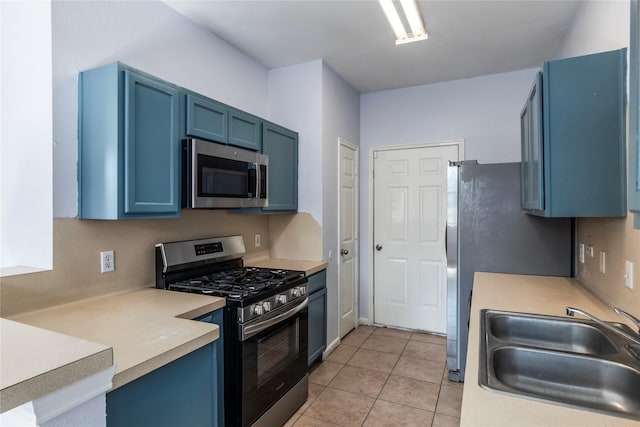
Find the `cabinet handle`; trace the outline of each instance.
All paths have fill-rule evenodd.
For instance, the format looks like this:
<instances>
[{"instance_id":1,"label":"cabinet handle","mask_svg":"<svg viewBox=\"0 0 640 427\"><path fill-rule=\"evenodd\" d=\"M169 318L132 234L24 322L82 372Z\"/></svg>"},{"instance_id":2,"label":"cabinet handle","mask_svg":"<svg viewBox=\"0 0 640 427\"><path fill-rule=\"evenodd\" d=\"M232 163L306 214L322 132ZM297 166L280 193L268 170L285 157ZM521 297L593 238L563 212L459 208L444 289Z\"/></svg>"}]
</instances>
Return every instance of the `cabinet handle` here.
<instances>
[{"instance_id":1,"label":"cabinet handle","mask_svg":"<svg viewBox=\"0 0 640 427\"><path fill-rule=\"evenodd\" d=\"M341 249L341 252L340 250L341 255L346 255L350 252L349 251L345 249Z\"/></svg>"},{"instance_id":2,"label":"cabinet handle","mask_svg":"<svg viewBox=\"0 0 640 427\"><path fill-rule=\"evenodd\" d=\"M380 244L376 244L375 248L377 251L381 251L383 246Z\"/></svg>"}]
</instances>

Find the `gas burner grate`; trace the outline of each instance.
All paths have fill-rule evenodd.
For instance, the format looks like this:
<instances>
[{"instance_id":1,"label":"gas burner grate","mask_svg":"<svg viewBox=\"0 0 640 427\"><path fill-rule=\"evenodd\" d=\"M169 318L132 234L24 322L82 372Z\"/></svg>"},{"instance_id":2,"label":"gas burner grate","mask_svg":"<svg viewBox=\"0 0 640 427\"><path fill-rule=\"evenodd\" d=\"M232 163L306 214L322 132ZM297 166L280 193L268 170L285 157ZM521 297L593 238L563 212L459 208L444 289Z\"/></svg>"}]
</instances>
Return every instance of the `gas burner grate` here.
<instances>
[{"instance_id":1,"label":"gas burner grate","mask_svg":"<svg viewBox=\"0 0 640 427\"><path fill-rule=\"evenodd\" d=\"M285 285L304 274L296 271L278 270L250 267L246 268L242 267L202 275L194 278L179 281L169 284L168 288L172 290L221 296L232 299L242 299L259 294L265 291Z\"/></svg>"}]
</instances>

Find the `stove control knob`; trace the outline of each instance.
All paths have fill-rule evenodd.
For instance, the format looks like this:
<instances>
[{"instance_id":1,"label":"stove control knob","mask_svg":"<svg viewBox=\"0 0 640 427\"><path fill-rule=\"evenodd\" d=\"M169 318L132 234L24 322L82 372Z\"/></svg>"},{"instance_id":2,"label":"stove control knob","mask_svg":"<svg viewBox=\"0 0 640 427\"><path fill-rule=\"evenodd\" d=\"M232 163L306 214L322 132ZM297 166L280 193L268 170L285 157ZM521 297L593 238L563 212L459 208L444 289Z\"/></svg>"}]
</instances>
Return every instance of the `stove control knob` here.
<instances>
[{"instance_id":1,"label":"stove control knob","mask_svg":"<svg viewBox=\"0 0 640 427\"><path fill-rule=\"evenodd\" d=\"M254 314L259 316L263 314L264 313L264 309L262 304L256 304L253 309L253 312Z\"/></svg>"},{"instance_id":2,"label":"stove control knob","mask_svg":"<svg viewBox=\"0 0 640 427\"><path fill-rule=\"evenodd\" d=\"M286 304L288 299L287 296L288 295L282 294L280 295L278 295L276 301L277 299L277 303L281 305Z\"/></svg>"},{"instance_id":3,"label":"stove control knob","mask_svg":"<svg viewBox=\"0 0 640 427\"><path fill-rule=\"evenodd\" d=\"M263 302L262 304L263 310L265 313L270 311L271 309L271 302Z\"/></svg>"},{"instance_id":4,"label":"stove control knob","mask_svg":"<svg viewBox=\"0 0 640 427\"><path fill-rule=\"evenodd\" d=\"M307 290L306 287L302 286L301 286L297 289L299 289L300 293L301 296L305 295Z\"/></svg>"},{"instance_id":5,"label":"stove control knob","mask_svg":"<svg viewBox=\"0 0 640 427\"><path fill-rule=\"evenodd\" d=\"M294 288L292 289L291 290L291 294L292 298L296 298L300 297L301 294L300 293L299 288Z\"/></svg>"}]
</instances>

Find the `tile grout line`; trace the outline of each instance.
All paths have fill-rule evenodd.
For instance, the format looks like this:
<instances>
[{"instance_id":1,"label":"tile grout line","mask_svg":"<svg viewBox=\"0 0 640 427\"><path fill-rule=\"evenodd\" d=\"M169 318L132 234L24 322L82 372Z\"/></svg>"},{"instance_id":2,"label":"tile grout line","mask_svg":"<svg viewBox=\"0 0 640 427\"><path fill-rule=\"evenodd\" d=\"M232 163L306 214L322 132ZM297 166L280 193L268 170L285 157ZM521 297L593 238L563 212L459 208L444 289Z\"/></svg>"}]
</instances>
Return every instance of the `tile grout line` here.
<instances>
[{"instance_id":1,"label":"tile grout line","mask_svg":"<svg viewBox=\"0 0 640 427\"><path fill-rule=\"evenodd\" d=\"M374 334L379 328L374 328L369 332L361 331L367 337L357 346L346 343L343 344L356 348L355 352L349 356L344 363L339 363L342 365L340 368L326 385L320 384L316 384L322 387L315 399L328 389L348 392L352 394L367 397L373 397L373 402L371 408L369 408L363 420L360 424L361 427L366 423L376 403L380 400L386 402L386 400L380 398L382 392L388 383L393 372L397 367L399 362L403 355L415 332L409 335L406 339L391 335L379 334ZM393 364L385 379L385 380L376 396L371 396L364 393L359 393L351 392L329 386L334 380L347 366L351 366L349 363L361 349L373 351L377 351L381 353L398 355L397 359ZM388 338L406 341L403 346L401 352L397 353L380 350L370 349L363 346L370 337L375 337L379 339L383 339ZM439 377L439 383L398 375L399 377L410 378L436 385L438 385L438 391L434 408L429 426L433 426L437 412L437 406L441 399L441 395L444 385L444 376L446 369L446 362L444 372ZM311 405L303 412L299 416L305 416L319 421L328 422L320 418L312 417L306 414ZM424 343L434 345L441 345L443 344L415 339L413 341L420 343ZM415 408L410 405L399 404L408 408ZM421 408L416 408L427 412L431 412ZM296 420L295 425L300 420ZM388 328L391 330L394 328ZM358 330L356 329L351 332Z\"/></svg>"}]
</instances>

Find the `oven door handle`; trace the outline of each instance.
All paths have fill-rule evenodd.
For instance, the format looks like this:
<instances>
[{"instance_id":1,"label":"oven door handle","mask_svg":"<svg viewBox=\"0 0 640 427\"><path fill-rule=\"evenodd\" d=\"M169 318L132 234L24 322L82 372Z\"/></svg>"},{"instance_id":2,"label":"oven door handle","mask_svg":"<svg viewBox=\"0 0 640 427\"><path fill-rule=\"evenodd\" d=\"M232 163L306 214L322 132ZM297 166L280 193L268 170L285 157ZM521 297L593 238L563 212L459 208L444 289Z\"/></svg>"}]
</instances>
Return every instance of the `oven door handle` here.
<instances>
[{"instance_id":1,"label":"oven door handle","mask_svg":"<svg viewBox=\"0 0 640 427\"><path fill-rule=\"evenodd\" d=\"M297 306L286 312L264 321L257 324L244 327L241 328L241 341L244 341L251 337L276 324L282 321L290 318L294 316L304 309L308 306L308 298L305 298L305 300Z\"/></svg>"}]
</instances>

